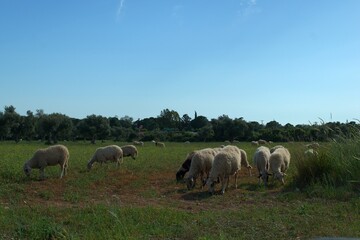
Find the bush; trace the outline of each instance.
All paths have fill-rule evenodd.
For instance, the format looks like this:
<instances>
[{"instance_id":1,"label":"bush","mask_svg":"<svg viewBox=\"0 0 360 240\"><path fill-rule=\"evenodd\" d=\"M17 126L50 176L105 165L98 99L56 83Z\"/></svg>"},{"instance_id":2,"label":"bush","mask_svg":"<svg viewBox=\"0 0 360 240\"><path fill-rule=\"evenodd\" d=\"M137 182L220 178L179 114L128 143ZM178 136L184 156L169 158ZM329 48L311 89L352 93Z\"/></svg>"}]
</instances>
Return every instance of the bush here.
<instances>
[{"instance_id":1,"label":"bush","mask_svg":"<svg viewBox=\"0 0 360 240\"><path fill-rule=\"evenodd\" d=\"M307 157L305 156L300 157L296 163L297 173L294 178L296 186L302 189L316 185L335 188L346 188L349 190L360 190L360 134L359 129L354 128L352 132L352 138L346 138L340 135L337 139L332 141L326 149L321 149L318 156Z\"/></svg>"}]
</instances>

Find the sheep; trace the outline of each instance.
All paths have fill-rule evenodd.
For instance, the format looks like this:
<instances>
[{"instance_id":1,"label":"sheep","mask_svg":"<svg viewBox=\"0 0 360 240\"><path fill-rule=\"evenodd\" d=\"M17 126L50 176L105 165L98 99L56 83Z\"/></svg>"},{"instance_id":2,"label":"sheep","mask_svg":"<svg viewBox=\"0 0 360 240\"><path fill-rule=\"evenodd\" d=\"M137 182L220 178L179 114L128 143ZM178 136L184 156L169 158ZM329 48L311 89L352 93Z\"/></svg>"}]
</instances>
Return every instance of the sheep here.
<instances>
[{"instance_id":1,"label":"sheep","mask_svg":"<svg viewBox=\"0 0 360 240\"><path fill-rule=\"evenodd\" d=\"M163 148L165 147L165 143L161 142L158 142L153 140L152 142L156 145L155 146Z\"/></svg>"},{"instance_id":2,"label":"sheep","mask_svg":"<svg viewBox=\"0 0 360 240\"><path fill-rule=\"evenodd\" d=\"M219 177L221 184L222 182L222 187L221 194L224 194L227 187L229 183L229 177L234 174L235 178L235 188L237 188L237 174L241 167L241 155L239 152L231 150L223 150L216 155L213 162L213 165L210 172L209 177L206 183L209 188L209 192L213 194L214 192L214 186L217 181Z\"/></svg>"},{"instance_id":3,"label":"sheep","mask_svg":"<svg viewBox=\"0 0 360 240\"><path fill-rule=\"evenodd\" d=\"M186 181L188 190L193 189L195 186L198 175L200 175L200 177L202 181L202 188L205 184L207 180L204 180L204 176L206 173L206 178L208 178L212 165L214 158L217 153L214 149L210 148L206 148L195 152L191 160L191 163L189 171L189 175Z\"/></svg>"},{"instance_id":4,"label":"sheep","mask_svg":"<svg viewBox=\"0 0 360 240\"><path fill-rule=\"evenodd\" d=\"M135 145L144 146L144 142L140 141L133 141L133 145Z\"/></svg>"},{"instance_id":5,"label":"sheep","mask_svg":"<svg viewBox=\"0 0 360 240\"><path fill-rule=\"evenodd\" d=\"M117 163L117 167L119 167L121 161L122 163L123 161L123 152L121 148L119 146L115 145L108 145L110 146L101 147L97 148L93 156L88 162L87 167L89 171L91 169L94 162L98 162L101 164L107 161L113 161Z\"/></svg>"},{"instance_id":6,"label":"sheep","mask_svg":"<svg viewBox=\"0 0 360 240\"><path fill-rule=\"evenodd\" d=\"M307 148L311 149L315 149L315 150L319 148L320 148L320 147L319 143L315 142L313 142L311 143L306 145Z\"/></svg>"},{"instance_id":7,"label":"sheep","mask_svg":"<svg viewBox=\"0 0 360 240\"><path fill-rule=\"evenodd\" d=\"M249 172L249 175L252 176L251 172L252 166L248 163L247 156L246 152L242 149L240 149L236 146L232 145L228 145L221 149L224 150L229 150L234 151L241 155L241 165L247 168Z\"/></svg>"},{"instance_id":8,"label":"sheep","mask_svg":"<svg viewBox=\"0 0 360 240\"><path fill-rule=\"evenodd\" d=\"M318 156L318 152L315 150L311 148L309 149L307 149L304 153L306 157L310 158Z\"/></svg>"},{"instance_id":9,"label":"sheep","mask_svg":"<svg viewBox=\"0 0 360 240\"><path fill-rule=\"evenodd\" d=\"M275 146L270 149L270 153L273 153L276 149L280 148L284 148L285 147L281 145L277 145Z\"/></svg>"},{"instance_id":10,"label":"sheep","mask_svg":"<svg viewBox=\"0 0 360 240\"><path fill-rule=\"evenodd\" d=\"M36 168L40 170L40 178L43 180L45 177L44 171L45 167L50 166L54 166L59 164L61 168L61 172L60 177L61 178L67 174L68 163L69 159L69 152L66 146L62 145L55 145L44 149L40 149L35 152L31 159L25 162L23 169L25 174L30 178L31 169Z\"/></svg>"},{"instance_id":11,"label":"sheep","mask_svg":"<svg viewBox=\"0 0 360 240\"><path fill-rule=\"evenodd\" d=\"M251 171L252 167L249 163L247 159L247 153L242 149L240 149L241 157L241 164L242 166L247 168L249 173L249 176L253 176L252 175Z\"/></svg>"},{"instance_id":12,"label":"sheep","mask_svg":"<svg viewBox=\"0 0 360 240\"><path fill-rule=\"evenodd\" d=\"M252 140L251 145L256 146L260 145L259 144L259 142L257 141L253 141Z\"/></svg>"},{"instance_id":13,"label":"sheep","mask_svg":"<svg viewBox=\"0 0 360 240\"><path fill-rule=\"evenodd\" d=\"M284 176L286 176L285 171L289 168L290 160L291 156L288 150L284 147L279 147L272 153L271 154L269 160L270 168L273 174L273 178L280 180L284 185Z\"/></svg>"},{"instance_id":14,"label":"sheep","mask_svg":"<svg viewBox=\"0 0 360 240\"><path fill-rule=\"evenodd\" d=\"M138 152L137 148L133 145L124 145L126 146L121 146L122 151L123 153L123 157L131 156L133 160L134 159L137 157L138 153Z\"/></svg>"},{"instance_id":15,"label":"sheep","mask_svg":"<svg viewBox=\"0 0 360 240\"><path fill-rule=\"evenodd\" d=\"M257 167L259 174L258 179L259 177L259 186L261 183L261 179L264 183L265 187L267 186L269 171L269 164L270 152L269 148L264 146L261 146L257 148L253 158L254 165Z\"/></svg>"},{"instance_id":16,"label":"sheep","mask_svg":"<svg viewBox=\"0 0 360 240\"><path fill-rule=\"evenodd\" d=\"M259 139L258 142L260 145L264 145L267 144L267 141L262 139Z\"/></svg>"},{"instance_id":17,"label":"sheep","mask_svg":"<svg viewBox=\"0 0 360 240\"><path fill-rule=\"evenodd\" d=\"M182 180L187 172L189 171L191 163L191 160L193 156L195 153L195 151L194 151L190 153L189 153L186 158L182 165L181 166L178 170L176 174L176 179L178 182Z\"/></svg>"}]
</instances>

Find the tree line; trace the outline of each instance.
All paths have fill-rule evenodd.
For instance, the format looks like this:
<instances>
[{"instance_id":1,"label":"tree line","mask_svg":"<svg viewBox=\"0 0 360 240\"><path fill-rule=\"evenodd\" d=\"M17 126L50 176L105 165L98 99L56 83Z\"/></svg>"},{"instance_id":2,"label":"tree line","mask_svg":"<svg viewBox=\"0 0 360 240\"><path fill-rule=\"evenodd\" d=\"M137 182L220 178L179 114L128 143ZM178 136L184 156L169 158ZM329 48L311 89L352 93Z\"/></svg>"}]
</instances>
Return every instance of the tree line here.
<instances>
[{"instance_id":1,"label":"tree line","mask_svg":"<svg viewBox=\"0 0 360 240\"><path fill-rule=\"evenodd\" d=\"M0 113L0 141L11 140L17 142L24 140L40 140L50 144L65 140L70 141L85 140L94 143L98 140L131 141L149 141L153 140L181 142L190 141L251 141L261 139L276 142L301 141L328 141L339 136L351 139L354 129L359 129L359 124L354 121L344 123L334 122L297 125L288 124L282 125L274 120L262 125L255 121L245 121L242 117L233 119L225 115L210 120L204 116L198 116L196 112L193 119L187 114L180 116L175 110L163 109L158 116L135 120L129 116L119 117L108 117L92 114L83 119L72 118L60 113L45 114L44 110L28 111L24 117L17 113L15 106L5 106L4 111Z\"/></svg>"}]
</instances>

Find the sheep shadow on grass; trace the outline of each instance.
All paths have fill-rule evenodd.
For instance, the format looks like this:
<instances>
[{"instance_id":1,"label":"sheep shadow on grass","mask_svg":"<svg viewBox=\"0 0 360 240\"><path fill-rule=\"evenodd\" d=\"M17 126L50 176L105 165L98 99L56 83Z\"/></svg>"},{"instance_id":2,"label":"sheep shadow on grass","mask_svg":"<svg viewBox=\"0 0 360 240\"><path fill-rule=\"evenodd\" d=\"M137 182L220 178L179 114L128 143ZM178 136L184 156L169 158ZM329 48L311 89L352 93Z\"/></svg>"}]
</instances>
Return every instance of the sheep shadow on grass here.
<instances>
[{"instance_id":1,"label":"sheep shadow on grass","mask_svg":"<svg viewBox=\"0 0 360 240\"><path fill-rule=\"evenodd\" d=\"M199 192L197 191L187 191L186 193L181 196L181 199L188 201L199 201L210 198L212 196L211 193L210 193L206 191Z\"/></svg>"}]
</instances>

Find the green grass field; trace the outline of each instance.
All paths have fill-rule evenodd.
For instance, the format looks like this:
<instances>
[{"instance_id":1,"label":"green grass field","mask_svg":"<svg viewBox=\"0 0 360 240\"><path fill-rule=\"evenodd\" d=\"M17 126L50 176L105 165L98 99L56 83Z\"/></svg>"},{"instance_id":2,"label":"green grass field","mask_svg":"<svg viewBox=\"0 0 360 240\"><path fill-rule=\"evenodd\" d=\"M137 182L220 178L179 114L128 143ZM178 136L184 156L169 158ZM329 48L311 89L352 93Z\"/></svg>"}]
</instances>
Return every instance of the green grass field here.
<instances>
[{"instance_id":1,"label":"green grass field","mask_svg":"<svg viewBox=\"0 0 360 240\"><path fill-rule=\"evenodd\" d=\"M297 173L296 162L303 161L304 143L283 144L291 151L292 157L285 186L271 180L268 189L258 185L257 171L253 169L253 176L249 176L246 169L241 170L238 189L234 188L232 179L225 195L208 195L206 186L203 190L197 185L193 191L188 191L185 184L177 183L174 175L190 151L207 147L218 147L223 143L166 143L165 149L155 147L152 143L146 142L144 146L138 147L139 155L137 159L125 158L119 169L112 163L101 165L95 163L91 171L87 171L86 165L97 147L113 144L113 142L100 143L96 145L80 142L64 142L70 152L68 175L63 179L59 179L60 167L49 167L45 169L47 180L39 181L39 172L35 168L30 179L26 178L22 169L24 162L31 157L35 150L46 147L42 142L18 143L0 142L0 239L308 239L325 236L340 237L360 237L360 200L358 191L350 191L335 187L330 184L323 186L317 184L304 190L296 187L294 183ZM256 148L248 143L235 144L247 152L249 161L252 165L252 156ZM121 146L127 143L114 143ZM323 151L329 151L325 146Z\"/></svg>"}]
</instances>

